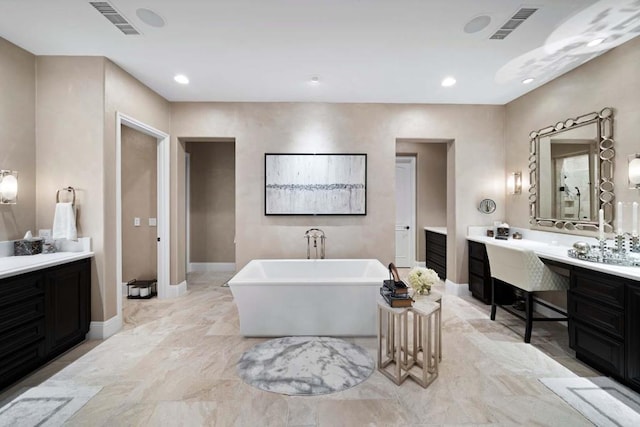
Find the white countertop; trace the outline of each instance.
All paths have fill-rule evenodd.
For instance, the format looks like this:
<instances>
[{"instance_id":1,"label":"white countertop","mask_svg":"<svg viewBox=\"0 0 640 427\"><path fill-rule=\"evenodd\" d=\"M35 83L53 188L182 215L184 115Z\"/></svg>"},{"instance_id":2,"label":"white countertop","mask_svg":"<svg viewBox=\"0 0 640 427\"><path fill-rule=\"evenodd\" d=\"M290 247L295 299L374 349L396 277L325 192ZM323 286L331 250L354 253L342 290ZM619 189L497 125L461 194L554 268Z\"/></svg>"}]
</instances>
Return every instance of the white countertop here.
<instances>
[{"instance_id":1,"label":"white countertop","mask_svg":"<svg viewBox=\"0 0 640 427\"><path fill-rule=\"evenodd\" d=\"M423 228L425 229L423 230L435 232L440 234L447 235L447 228L445 227L428 226Z\"/></svg>"},{"instance_id":2,"label":"white countertop","mask_svg":"<svg viewBox=\"0 0 640 427\"><path fill-rule=\"evenodd\" d=\"M510 238L507 240L502 240L473 233L467 236L466 239L486 244L491 244L509 247L524 248L533 250L539 257L572 265L578 266L592 270L640 281L640 267L630 267L605 264L581 260L569 257L566 252L572 247L567 245L567 242L558 243L553 237L555 233L548 233L553 240L549 240L548 242L524 238L521 240ZM586 237L576 236L570 236L576 241L586 241L592 244L595 239Z\"/></svg>"},{"instance_id":3,"label":"white countertop","mask_svg":"<svg viewBox=\"0 0 640 427\"><path fill-rule=\"evenodd\" d=\"M4 241L0 242L0 278L9 277L24 273L58 265L94 256L94 252L91 251L91 241L89 237L82 237L75 241L58 241L56 245L58 252L47 254L42 254L23 256L13 256L13 241Z\"/></svg>"},{"instance_id":4,"label":"white countertop","mask_svg":"<svg viewBox=\"0 0 640 427\"><path fill-rule=\"evenodd\" d=\"M48 254L41 254L25 256L18 256L0 257L0 278L9 277L28 272L58 265L86 258L92 257L94 253L90 251L83 251L81 252L60 252Z\"/></svg>"}]
</instances>

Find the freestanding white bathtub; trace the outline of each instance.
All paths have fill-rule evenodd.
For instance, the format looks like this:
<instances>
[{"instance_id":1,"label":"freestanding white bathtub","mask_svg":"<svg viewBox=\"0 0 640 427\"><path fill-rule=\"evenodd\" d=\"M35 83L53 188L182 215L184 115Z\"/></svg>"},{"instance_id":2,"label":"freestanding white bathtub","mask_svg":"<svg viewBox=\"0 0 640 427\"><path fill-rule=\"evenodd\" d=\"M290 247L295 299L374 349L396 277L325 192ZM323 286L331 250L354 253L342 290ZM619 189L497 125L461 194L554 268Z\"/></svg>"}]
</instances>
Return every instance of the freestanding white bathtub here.
<instances>
[{"instance_id":1,"label":"freestanding white bathtub","mask_svg":"<svg viewBox=\"0 0 640 427\"><path fill-rule=\"evenodd\" d=\"M376 299L383 281L388 278L388 269L375 259L337 259L303 260L294 259L290 260L252 260L228 282L239 312L241 334L245 336L292 336L299 335L322 336L371 336L376 334Z\"/></svg>"}]
</instances>

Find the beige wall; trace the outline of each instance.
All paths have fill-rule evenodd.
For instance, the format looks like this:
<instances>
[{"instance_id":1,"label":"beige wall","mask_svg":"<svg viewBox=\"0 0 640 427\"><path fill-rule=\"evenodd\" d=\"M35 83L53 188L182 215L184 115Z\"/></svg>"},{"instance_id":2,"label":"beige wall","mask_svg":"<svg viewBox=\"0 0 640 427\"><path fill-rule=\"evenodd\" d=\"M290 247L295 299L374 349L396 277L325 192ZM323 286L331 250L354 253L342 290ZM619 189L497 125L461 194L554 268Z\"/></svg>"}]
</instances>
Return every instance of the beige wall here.
<instances>
[{"instance_id":1,"label":"beige wall","mask_svg":"<svg viewBox=\"0 0 640 427\"><path fill-rule=\"evenodd\" d=\"M122 273L123 281L129 281L133 279L157 279L157 227L149 225L149 218L157 218L157 139L130 128L122 126L121 140L122 144ZM140 226L134 226L134 217L140 218Z\"/></svg>"},{"instance_id":2,"label":"beige wall","mask_svg":"<svg viewBox=\"0 0 640 427\"><path fill-rule=\"evenodd\" d=\"M116 113L119 112L168 134L171 127L171 114L169 102L141 83L109 60L105 60L104 75L105 94L104 101L104 113L101 117L101 130L104 136L104 144L102 148L104 155L104 170L105 176L104 195L104 229L105 243L104 250L105 264L104 279L109 285L106 291L105 307L106 319L111 318L117 314L117 293L121 285L116 283L116 187L115 177L116 171ZM177 272L173 269L178 255L171 253L172 263L170 283L176 285ZM173 174L174 166L170 166Z\"/></svg>"},{"instance_id":3,"label":"beige wall","mask_svg":"<svg viewBox=\"0 0 640 427\"><path fill-rule=\"evenodd\" d=\"M426 256L426 248L424 226L447 226L447 144L434 142L418 142L398 141L396 145L396 153L404 155L416 155L416 190L417 194L416 213L416 228L417 260L425 262Z\"/></svg>"},{"instance_id":4,"label":"beige wall","mask_svg":"<svg viewBox=\"0 0 640 427\"><path fill-rule=\"evenodd\" d=\"M28 52L0 38L0 169L18 170L18 203L14 205L0 205L0 241L22 238L27 230L31 230L36 235L36 171L35 102L35 56Z\"/></svg>"},{"instance_id":5,"label":"beige wall","mask_svg":"<svg viewBox=\"0 0 640 427\"><path fill-rule=\"evenodd\" d=\"M190 154L190 262L205 263L235 263L235 247L234 243L235 231L235 147L233 140L224 142L187 142L186 149Z\"/></svg>"},{"instance_id":6,"label":"beige wall","mask_svg":"<svg viewBox=\"0 0 640 427\"><path fill-rule=\"evenodd\" d=\"M117 293L121 289L116 280L116 211L115 207L116 133L116 110L167 133L170 129L170 108L168 102L108 60L102 57L37 57L36 147L37 173L36 227L51 228L56 189L69 185L76 188L77 196L79 235L91 237L93 249L95 253L92 276L92 320L108 320L117 314Z\"/></svg>"},{"instance_id":7,"label":"beige wall","mask_svg":"<svg viewBox=\"0 0 640 427\"><path fill-rule=\"evenodd\" d=\"M638 71L640 62L640 38L636 38L616 48L506 105L507 124L506 133L506 171L523 171L523 191L521 195L507 196L507 219L510 225L529 228L528 196L529 180L528 165L529 133L568 118L572 118L607 107L614 107L614 123L615 155L614 177L616 200L625 202L640 201L638 190L628 190L627 167L627 155L640 152L639 136L640 132L640 75Z\"/></svg>"},{"instance_id":8,"label":"beige wall","mask_svg":"<svg viewBox=\"0 0 640 427\"><path fill-rule=\"evenodd\" d=\"M450 239L448 276L453 282L465 283L467 279L466 252L466 231L468 225L487 224L504 215L504 106L444 105L362 104L282 103L174 103L172 111L172 164L176 165L176 176L172 175L172 188L179 197L175 206L178 216L175 228L175 253L184 255L184 207L184 196L177 190L184 187L183 145L179 140L211 137L236 138L236 261L238 269L254 258L304 258L306 251L302 237L305 230L313 226L322 228L327 235L327 256L331 258L376 258L385 263L394 258L395 190L394 180L396 139L454 140L447 152L448 195L447 206ZM348 152L368 154L367 216L357 217L313 217L309 216L277 217L264 215L264 152ZM476 208L478 202L485 197L495 198L499 208L494 216L481 215Z\"/></svg>"},{"instance_id":9,"label":"beige wall","mask_svg":"<svg viewBox=\"0 0 640 427\"><path fill-rule=\"evenodd\" d=\"M76 189L77 226L79 236L91 236L93 249L96 254L92 266L92 320L104 320L104 302L107 283L104 279L105 266L103 253L104 241L103 228L104 184L103 127L104 105L104 57L48 57L39 56L37 61L36 152L37 179L36 200L37 228L52 228L56 190L70 185Z\"/></svg>"}]
</instances>

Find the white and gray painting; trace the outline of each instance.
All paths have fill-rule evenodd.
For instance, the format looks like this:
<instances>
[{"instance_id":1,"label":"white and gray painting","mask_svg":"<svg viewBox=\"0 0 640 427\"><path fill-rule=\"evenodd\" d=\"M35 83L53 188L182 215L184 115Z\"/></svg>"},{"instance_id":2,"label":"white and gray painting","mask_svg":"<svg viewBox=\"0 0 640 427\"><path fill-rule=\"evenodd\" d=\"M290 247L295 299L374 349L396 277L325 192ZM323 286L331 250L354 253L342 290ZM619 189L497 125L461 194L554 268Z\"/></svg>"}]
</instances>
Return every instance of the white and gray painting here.
<instances>
[{"instance_id":1,"label":"white and gray painting","mask_svg":"<svg viewBox=\"0 0 640 427\"><path fill-rule=\"evenodd\" d=\"M366 214L366 154L345 155L307 155L293 154L277 155L267 154L265 163L266 171L265 214Z\"/></svg>"}]
</instances>

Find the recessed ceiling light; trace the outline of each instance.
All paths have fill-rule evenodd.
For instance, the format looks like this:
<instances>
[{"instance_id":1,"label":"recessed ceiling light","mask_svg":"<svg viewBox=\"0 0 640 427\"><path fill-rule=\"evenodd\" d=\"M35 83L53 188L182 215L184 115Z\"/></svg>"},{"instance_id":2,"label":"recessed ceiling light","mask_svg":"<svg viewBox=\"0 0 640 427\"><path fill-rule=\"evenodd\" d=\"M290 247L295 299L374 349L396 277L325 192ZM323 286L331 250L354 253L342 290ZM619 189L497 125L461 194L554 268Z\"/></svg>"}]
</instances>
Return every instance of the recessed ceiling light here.
<instances>
[{"instance_id":1,"label":"recessed ceiling light","mask_svg":"<svg viewBox=\"0 0 640 427\"><path fill-rule=\"evenodd\" d=\"M315 76L314 76L310 79L310 83L314 85L320 84L318 83L320 82L319 77Z\"/></svg>"},{"instance_id":2,"label":"recessed ceiling light","mask_svg":"<svg viewBox=\"0 0 640 427\"><path fill-rule=\"evenodd\" d=\"M523 82L521 83L525 84L529 84L533 82L534 80L534 78L527 78L521 81Z\"/></svg>"},{"instance_id":3,"label":"recessed ceiling light","mask_svg":"<svg viewBox=\"0 0 640 427\"><path fill-rule=\"evenodd\" d=\"M602 38L597 38L587 43L587 46L590 47L594 47L602 43L606 39Z\"/></svg>"},{"instance_id":4,"label":"recessed ceiling light","mask_svg":"<svg viewBox=\"0 0 640 427\"><path fill-rule=\"evenodd\" d=\"M487 15L481 15L472 19L464 25L464 32L469 34L478 32L484 29L489 25L491 21L491 17Z\"/></svg>"},{"instance_id":5,"label":"recessed ceiling light","mask_svg":"<svg viewBox=\"0 0 640 427\"><path fill-rule=\"evenodd\" d=\"M174 80L178 83L183 84L185 85L189 83L189 80L187 76L181 74L177 74L179 75L174 76Z\"/></svg>"},{"instance_id":6,"label":"recessed ceiling light","mask_svg":"<svg viewBox=\"0 0 640 427\"><path fill-rule=\"evenodd\" d=\"M456 84L456 79L452 77L447 77L442 80L441 85L444 87L450 87Z\"/></svg>"},{"instance_id":7,"label":"recessed ceiling light","mask_svg":"<svg viewBox=\"0 0 640 427\"><path fill-rule=\"evenodd\" d=\"M137 17L144 23L153 27L160 28L165 26L165 20L155 12L149 9L144 8L140 8L136 10Z\"/></svg>"}]
</instances>

